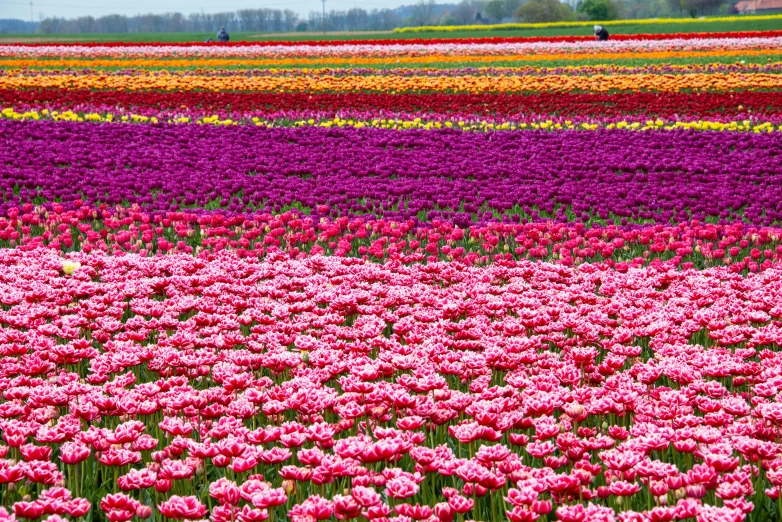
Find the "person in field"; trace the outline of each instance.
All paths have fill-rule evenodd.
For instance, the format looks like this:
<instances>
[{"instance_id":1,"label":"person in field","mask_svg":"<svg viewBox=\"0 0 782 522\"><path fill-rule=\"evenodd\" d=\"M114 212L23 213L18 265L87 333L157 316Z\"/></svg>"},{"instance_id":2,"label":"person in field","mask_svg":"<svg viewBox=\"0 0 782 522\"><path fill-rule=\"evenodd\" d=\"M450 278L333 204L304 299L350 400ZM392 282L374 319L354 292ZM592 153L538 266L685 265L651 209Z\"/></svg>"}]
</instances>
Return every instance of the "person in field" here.
<instances>
[{"instance_id":1,"label":"person in field","mask_svg":"<svg viewBox=\"0 0 782 522\"><path fill-rule=\"evenodd\" d=\"M605 28L599 25L595 25L594 30L595 36L598 41L607 41L609 37L609 34Z\"/></svg>"},{"instance_id":2,"label":"person in field","mask_svg":"<svg viewBox=\"0 0 782 522\"><path fill-rule=\"evenodd\" d=\"M225 27L221 27L221 28L217 35L217 41L220 42L229 42L230 38L230 37L228 33L225 29Z\"/></svg>"}]
</instances>

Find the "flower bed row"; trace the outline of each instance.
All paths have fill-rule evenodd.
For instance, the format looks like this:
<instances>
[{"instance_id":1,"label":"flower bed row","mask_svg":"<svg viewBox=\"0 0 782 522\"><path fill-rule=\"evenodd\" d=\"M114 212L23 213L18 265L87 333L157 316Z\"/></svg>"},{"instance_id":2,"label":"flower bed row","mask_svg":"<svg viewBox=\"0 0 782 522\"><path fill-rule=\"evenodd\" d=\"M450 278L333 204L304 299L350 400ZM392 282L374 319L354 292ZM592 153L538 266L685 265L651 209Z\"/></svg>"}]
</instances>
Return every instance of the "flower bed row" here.
<instances>
[{"instance_id":1,"label":"flower bed row","mask_svg":"<svg viewBox=\"0 0 782 522\"><path fill-rule=\"evenodd\" d=\"M526 39L495 41L456 40L443 43L437 43L397 40L394 45L386 45L368 41L332 46L312 46L305 43L290 45L206 45L201 44L183 46L160 44L105 46L65 45L48 46L0 45L0 57L45 57L65 59L73 58L166 57L175 59L194 58L250 58L335 57L397 56L472 55L492 56L513 54L530 55L543 55L555 53L570 53L582 55L639 52L743 50L771 50L779 48L782 32L777 32L741 37L728 36L719 38L708 37L694 38L667 35L663 38L648 39L643 36L613 39L607 42L597 42L592 38L548 40Z\"/></svg>"},{"instance_id":2,"label":"flower bed row","mask_svg":"<svg viewBox=\"0 0 782 522\"><path fill-rule=\"evenodd\" d=\"M782 167L782 156L777 154L778 136L771 134L673 131L632 133L619 130L550 133L545 131L474 133L447 130L399 132L381 129L220 127L196 125L90 125L73 122L0 120L0 135L10 146L0 148L5 175L0 179L1 211L25 203L84 200L88 204L137 205L148 211L225 209L235 213L278 212L287 206L297 206L315 216L379 216L389 219L447 219L463 227L475 222L533 220L650 222L666 223L708 218L741 220L767 226L782 219L780 187L776 180Z\"/></svg>"},{"instance_id":3,"label":"flower bed row","mask_svg":"<svg viewBox=\"0 0 782 522\"><path fill-rule=\"evenodd\" d=\"M780 408L775 401L782 379L779 295L782 273L774 269L744 278L725 269L676 272L661 266L621 273L590 266L571 268L546 264L455 269L449 262L410 267L327 258L265 262L225 254L209 263L183 255L157 257L78 255L65 261L46 252L2 249L0 281L0 403L2 504L22 519L92 516L116 522L143 519L235 521L354 519L447 522L457 519L528 521L743 520L748 512L773 520L780 513Z\"/></svg>"},{"instance_id":4,"label":"flower bed row","mask_svg":"<svg viewBox=\"0 0 782 522\"><path fill-rule=\"evenodd\" d=\"M439 114L454 115L458 118L525 116L558 116L575 120L583 119L624 118L628 116L695 119L704 118L744 119L748 117L768 117L782 115L782 94L778 91L750 91L739 93L666 93L644 92L620 93L554 93L542 92L531 94L462 94L314 93L218 93L206 91L174 92L119 92L78 89L67 90L55 89L13 90L0 88L0 106L13 108L20 112L43 109L63 111L77 109L86 112L116 112L118 108L141 115L160 116L160 111L170 112L173 117L198 117L219 114L221 119L273 115L282 118L289 114L294 118L307 119L318 114L328 117L348 114L354 111L367 113L365 119L376 117L393 117L399 113L416 114L420 118L431 118Z\"/></svg>"},{"instance_id":5,"label":"flower bed row","mask_svg":"<svg viewBox=\"0 0 782 522\"><path fill-rule=\"evenodd\" d=\"M115 111L113 107L88 107L81 111L64 110L34 109L19 112L9 108L0 110L0 118L15 121L81 122L126 124L171 125L249 126L271 128L303 128L307 127L364 129L369 128L398 131L419 130L455 130L467 132L505 132L534 131L559 132L572 130L587 131L612 130L617 129L627 132L672 131L708 131L754 133L773 133L782 131L782 119L778 117L760 120L753 118L737 121L724 121L704 120L690 121L654 119L643 117L615 119L606 118L575 121L562 117L551 118L547 117L484 118L463 117L456 119L447 115L424 114L424 119L418 114L340 111L341 116L322 112L279 112L259 117L243 114L220 117L216 114L208 115L202 111L190 111L162 112L147 110L139 114L134 111Z\"/></svg>"},{"instance_id":6,"label":"flower bed row","mask_svg":"<svg viewBox=\"0 0 782 522\"><path fill-rule=\"evenodd\" d=\"M190 91L301 92L377 92L386 93L409 92L511 93L528 92L610 92L614 91L635 92L641 91L658 92L706 91L711 92L741 92L755 90L779 90L782 86L782 74L762 73L699 73L675 75L642 73L636 74L599 74L588 77L571 75L521 76L510 75L416 76L356 75L319 72L306 76L227 76L208 73L159 74L151 71L138 70L110 76L99 71L78 73L68 72L42 75L24 71L8 71L0 77L0 89L20 90L29 89L94 89L115 91L164 91L185 92Z\"/></svg>"},{"instance_id":7,"label":"flower bed row","mask_svg":"<svg viewBox=\"0 0 782 522\"><path fill-rule=\"evenodd\" d=\"M680 61L711 60L717 62L735 62L740 59L778 59L782 53L778 47L745 49L739 48L696 50L669 50L635 51L615 49L610 52L577 52L573 51L517 54L512 52L488 56L484 54L446 54L423 52L407 52L402 55L378 56L321 56L257 58L253 57L155 57L120 56L108 58L74 58L52 57L32 58L27 56L7 58L0 61L0 65L8 69L32 68L83 69L107 68L138 69L180 68L218 70L228 67L233 68L277 68L306 67L347 68L353 71L358 67L422 67L449 68L448 74L452 75L462 71L450 69L457 66L479 65L482 73L486 67L499 63L516 65L564 62L571 67L585 61L591 64L569 73L594 74L592 64L596 62L620 64L624 61ZM399 74L399 69L384 69L376 73ZM507 68L498 74L518 74L516 70ZM660 66L646 66L650 69L670 66L666 63ZM526 69L533 73L541 72L527 65ZM318 71L297 71L301 74L311 74ZM276 69L270 69L271 74L280 74ZM408 74L419 72L407 70ZM256 70L246 74L257 74Z\"/></svg>"},{"instance_id":8,"label":"flower bed row","mask_svg":"<svg viewBox=\"0 0 782 522\"><path fill-rule=\"evenodd\" d=\"M207 115L202 111L174 112L143 111L143 115L135 112L113 112L111 107L96 108L90 107L82 111L30 110L19 112L9 108L0 110L0 118L16 121L51 121L138 124L189 124L223 126L251 126L273 128L300 128L307 127L336 128L370 128L399 131L414 130L438 130L451 129L468 132L490 132L540 130L555 132L571 130L590 131L619 129L625 131L679 131L683 130L758 133L769 133L782 131L782 119L778 117L760 120L753 118L737 121L725 121L703 120L691 121L651 119L644 117L613 119L608 118L575 121L562 117L553 118L543 117L536 118L518 117L508 119L463 117L455 119L446 115L425 114L423 119L419 114L391 113L364 113L349 111L341 111L341 116L320 112L280 112L260 117L243 114L221 117L215 114Z\"/></svg>"},{"instance_id":9,"label":"flower bed row","mask_svg":"<svg viewBox=\"0 0 782 522\"><path fill-rule=\"evenodd\" d=\"M301 41L279 41L231 42L215 44L206 44L199 42L97 42L15 43L14 47L20 49L34 49L34 52L63 54L70 52L74 49L110 50L112 52L119 50L169 47L178 49L178 52L185 52L189 48L206 48L215 50L214 52L227 52L219 50L254 47L341 47L361 45L384 46L417 45L533 43L589 42L595 39L590 36L555 36L551 37L492 37L470 38L414 38L396 39ZM737 31L735 32L724 32L612 35L612 41L659 40L689 40L766 38L779 37L782 31Z\"/></svg>"},{"instance_id":10,"label":"flower bed row","mask_svg":"<svg viewBox=\"0 0 782 522\"><path fill-rule=\"evenodd\" d=\"M151 70L137 70L127 66L124 70L108 69L104 71L101 67L114 63L121 67L122 61L97 59L65 61L42 60L36 61L24 58L4 60L0 63L15 71L9 71L8 76L55 77L64 73L59 69L66 69L66 74L75 74L71 67L79 65L77 74L85 76L98 75L109 77L120 77L142 73L153 76L198 77L205 73L224 78L298 78L325 75L336 77L427 77L431 78L452 77L473 77L477 78L503 76L536 77L571 75L575 77L590 77L596 75L682 75L719 73L724 74L749 75L758 73L777 75L782 72L782 62L772 62L770 58L764 63L748 63L744 60L727 63L651 63L627 65L619 65L612 63L596 63L584 65L544 66L521 65L517 66L502 65L490 67L456 67L438 68L436 62L434 67L417 68L410 65L425 65L428 59L417 62L417 58L383 59L396 66L389 68L363 67L340 68L329 67L300 68L292 67L250 68L259 64L283 63L280 61L262 61L234 59L199 60L147 59L131 59L126 63L144 66ZM213 62L228 65L246 64L248 68L226 68L212 67L208 72L202 68L181 68L183 64L208 65ZM776 50L760 50L755 52L739 51L730 57L749 55L763 57L767 55L782 57ZM467 60L481 63L502 61L516 57L499 57L495 60L480 56L467 56ZM683 55L674 57L698 58L699 55ZM154 70L164 65L172 70ZM332 63L325 60L326 65ZM48 63L49 67L41 66Z\"/></svg>"},{"instance_id":11,"label":"flower bed row","mask_svg":"<svg viewBox=\"0 0 782 522\"><path fill-rule=\"evenodd\" d=\"M664 264L685 269L725 266L736 272L753 272L779 265L782 260L782 228L751 227L741 223L717 225L694 222L668 226L618 227L546 222L542 223L508 224L492 223L461 228L448 221L435 220L425 223L349 218L316 220L297 211L280 214L233 215L222 213L203 215L181 212L147 214L136 208L91 208L76 201L69 209L59 203L38 208L31 205L10 209L7 219L0 219L0 248L16 248L26 251L43 247L56 252L101 252L118 255L130 253L148 256L163 254L187 253L209 261L223 251L233 251L240 257L264 258L282 253L298 260L313 256L355 257L378 262L397 261L405 263L452 261L468 265L483 265L493 262L513 266L521 260L540 260L569 266L590 263L604 264L620 271L650 264Z\"/></svg>"}]
</instances>

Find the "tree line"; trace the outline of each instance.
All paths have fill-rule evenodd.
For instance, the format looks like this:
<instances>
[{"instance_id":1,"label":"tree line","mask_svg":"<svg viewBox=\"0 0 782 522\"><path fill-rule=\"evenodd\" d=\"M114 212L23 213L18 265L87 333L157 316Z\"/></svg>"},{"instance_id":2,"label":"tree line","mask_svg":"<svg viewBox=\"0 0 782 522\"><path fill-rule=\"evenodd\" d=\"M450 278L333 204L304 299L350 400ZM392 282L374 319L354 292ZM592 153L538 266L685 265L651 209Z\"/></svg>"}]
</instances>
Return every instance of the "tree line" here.
<instances>
[{"instance_id":1,"label":"tree line","mask_svg":"<svg viewBox=\"0 0 782 522\"><path fill-rule=\"evenodd\" d=\"M224 26L231 32L267 32L322 31L324 27L324 18L322 12L312 11L305 19L293 10L261 8L214 13L192 13L186 16L181 13L143 14L128 16L115 14L99 17L85 16L74 18L49 17L42 20L34 32L48 34L123 33L166 33L189 32L213 32ZM360 8L353 8L346 10L331 10L326 13L324 28L328 31L390 30L403 25L405 21L393 9L374 9L370 11ZM436 22L428 19L425 22Z\"/></svg>"},{"instance_id":2,"label":"tree line","mask_svg":"<svg viewBox=\"0 0 782 522\"><path fill-rule=\"evenodd\" d=\"M438 4L433 0L420 0L416 4L393 9L376 9L368 10L358 7L345 10L330 10L324 15L319 11L310 11L305 18L292 10L263 8L211 13L191 13L141 14L130 16L115 14L97 17L85 16L74 18L49 17L35 23L18 20L0 20L0 33L34 32L48 34L214 32L224 25L230 32L247 32L272 33L276 32L365 31L391 30L397 27L432 25L457 25L514 21L529 22L552 22L570 20L608 20L620 18L645 18L727 13L732 5L731 0L464 0L455 4Z\"/></svg>"}]
</instances>

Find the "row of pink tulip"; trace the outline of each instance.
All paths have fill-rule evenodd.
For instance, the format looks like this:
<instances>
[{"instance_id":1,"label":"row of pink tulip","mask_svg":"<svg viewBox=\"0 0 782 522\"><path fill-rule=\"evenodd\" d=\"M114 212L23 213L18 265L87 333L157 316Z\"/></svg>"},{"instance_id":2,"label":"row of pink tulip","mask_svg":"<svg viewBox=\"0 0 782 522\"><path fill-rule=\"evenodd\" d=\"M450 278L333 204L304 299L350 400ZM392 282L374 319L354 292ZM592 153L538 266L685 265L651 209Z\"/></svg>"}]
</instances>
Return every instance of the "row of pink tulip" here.
<instances>
[{"instance_id":1,"label":"row of pink tulip","mask_svg":"<svg viewBox=\"0 0 782 522\"><path fill-rule=\"evenodd\" d=\"M622 272L592 265L573 267L524 261L515 266L466 267L446 262L410 266L322 256L296 261L278 252L265 262L222 251L209 262L184 254L153 257L75 253L64 258L47 250L2 249L0 279L0 501L18 518L93 516L113 522L150 518L253 522L287 516L294 522L331 519L412 520L608 521L741 520L750 512L779 516L782 457L780 442L782 365L778 350L782 340L782 271L776 268L743 276L724 268L679 271L663 265Z\"/></svg>"}]
</instances>

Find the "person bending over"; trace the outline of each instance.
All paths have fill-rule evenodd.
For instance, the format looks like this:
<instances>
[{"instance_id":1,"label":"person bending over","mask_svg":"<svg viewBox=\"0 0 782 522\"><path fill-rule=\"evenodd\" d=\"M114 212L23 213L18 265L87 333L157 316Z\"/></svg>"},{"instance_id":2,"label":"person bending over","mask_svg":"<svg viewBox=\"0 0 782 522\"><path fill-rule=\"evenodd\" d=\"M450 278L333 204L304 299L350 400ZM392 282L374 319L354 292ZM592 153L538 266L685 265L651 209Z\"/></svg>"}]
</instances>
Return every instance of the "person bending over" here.
<instances>
[{"instance_id":1,"label":"person bending over","mask_svg":"<svg viewBox=\"0 0 782 522\"><path fill-rule=\"evenodd\" d=\"M596 39L596 40L601 41L607 41L609 37L609 34L605 28L599 25L595 25L594 27L594 31Z\"/></svg>"}]
</instances>

